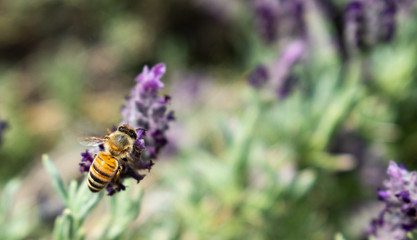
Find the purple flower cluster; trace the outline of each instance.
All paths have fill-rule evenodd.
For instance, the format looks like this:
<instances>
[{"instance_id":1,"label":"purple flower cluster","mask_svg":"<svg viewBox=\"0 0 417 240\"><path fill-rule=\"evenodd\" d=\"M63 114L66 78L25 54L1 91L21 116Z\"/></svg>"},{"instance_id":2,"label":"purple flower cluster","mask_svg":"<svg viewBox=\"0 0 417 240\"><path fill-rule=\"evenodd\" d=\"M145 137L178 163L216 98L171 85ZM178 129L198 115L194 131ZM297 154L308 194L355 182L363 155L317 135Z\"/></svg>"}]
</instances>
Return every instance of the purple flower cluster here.
<instances>
[{"instance_id":1,"label":"purple flower cluster","mask_svg":"<svg viewBox=\"0 0 417 240\"><path fill-rule=\"evenodd\" d=\"M375 44L389 41L393 38L395 30L395 18L397 7L394 0L374 1L376 0L353 0L346 6L344 19L345 23L345 35L346 41L351 47L355 48L366 49Z\"/></svg>"},{"instance_id":2,"label":"purple flower cluster","mask_svg":"<svg viewBox=\"0 0 417 240\"><path fill-rule=\"evenodd\" d=\"M157 64L151 69L145 66L142 73L138 75L136 79L137 83L136 87L132 91L131 96L127 98L126 103L122 109L123 122L133 127L138 128L147 129L147 134L145 137L145 144L147 149L147 153L143 155L143 159L150 162L154 159L156 159L160 151L167 143L167 139L165 133L169 127L169 122L175 120L174 113L173 111L168 111L167 106L171 100L170 96L165 95L161 98L158 94L160 89L161 89L165 86L160 80L166 70L165 64Z\"/></svg>"},{"instance_id":3,"label":"purple flower cluster","mask_svg":"<svg viewBox=\"0 0 417 240\"><path fill-rule=\"evenodd\" d=\"M136 78L136 84L132 91L130 96L126 98L126 102L121 111L122 117L122 124L127 124L136 129L138 139L134 145L132 154L137 161L126 166L120 176L121 183L126 178L134 178L138 183L143 179L145 175L139 174L139 170L150 170L153 165L153 160L157 159L162 148L166 145L168 141L165 133L169 127L169 123L175 119L173 111L169 111L167 106L170 101L170 97L165 95L164 97L159 96L159 92L165 85L160 81L166 70L165 64L158 64L149 69L146 65L141 73ZM94 154L104 150L102 145L95 149L90 152L88 150L81 154L82 158L80 165L80 172L88 172L93 160ZM109 196L118 191L126 189L123 185L117 187L112 182L106 186Z\"/></svg>"},{"instance_id":4,"label":"purple flower cluster","mask_svg":"<svg viewBox=\"0 0 417 240\"><path fill-rule=\"evenodd\" d=\"M385 202L385 208L382 210L377 219L372 220L371 224L368 230L371 235L376 239L390 239L395 240L406 239L407 233L413 230L417 227L417 171L410 172L402 166L398 166L395 162L391 161L387 170L388 178L384 183L384 189L379 190L378 193L379 200Z\"/></svg>"},{"instance_id":5,"label":"purple flower cluster","mask_svg":"<svg viewBox=\"0 0 417 240\"><path fill-rule=\"evenodd\" d=\"M297 78L292 72L292 70L297 63L302 59L305 53L305 42L301 40L293 40L284 50L282 54L276 61L272 63L268 66L260 65L252 71L248 78L248 81L251 86L258 89L266 85L275 90L276 95L278 99L283 99L289 95L295 86L297 82Z\"/></svg>"},{"instance_id":6,"label":"purple flower cluster","mask_svg":"<svg viewBox=\"0 0 417 240\"><path fill-rule=\"evenodd\" d=\"M3 121L0 120L0 147L3 141L3 132L7 129L8 125L7 122Z\"/></svg>"},{"instance_id":7,"label":"purple flower cluster","mask_svg":"<svg viewBox=\"0 0 417 240\"><path fill-rule=\"evenodd\" d=\"M304 9L303 1L295 0L288 1L272 0L254 0L255 22L256 20L257 28L262 38L268 43L273 43L281 36L294 36L299 37L305 34Z\"/></svg>"},{"instance_id":8,"label":"purple flower cluster","mask_svg":"<svg viewBox=\"0 0 417 240\"><path fill-rule=\"evenodd\" d=\"M81 153L82 159L80 163L79 164L79 171L82 172L88 172L94 159L92 155L94 155L88 150L87 150L83 153Z\"/></svg>"},{"instance_id":9,"label":"purple flower cluster","mask_svg":"<svg viewBox=\"0 0 417 240\"><path fill-rule=\"evenodd\" d=\"M260 88L266 84L269 78L269 72L266 66L264 65L258 65L251 73L248 78L249 84L255 88Z\"/></svg>"}]
</instances>

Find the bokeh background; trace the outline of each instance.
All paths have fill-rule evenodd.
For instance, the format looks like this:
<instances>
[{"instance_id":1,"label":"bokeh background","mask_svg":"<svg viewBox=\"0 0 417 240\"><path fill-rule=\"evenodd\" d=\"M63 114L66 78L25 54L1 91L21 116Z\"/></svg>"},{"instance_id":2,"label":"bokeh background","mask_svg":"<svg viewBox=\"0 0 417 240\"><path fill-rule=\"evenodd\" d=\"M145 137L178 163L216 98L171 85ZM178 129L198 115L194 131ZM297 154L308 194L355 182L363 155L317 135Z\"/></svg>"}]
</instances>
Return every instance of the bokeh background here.
<instances>
[{"instance_id":1,"label":"bokeh background","mask_svg":"<svg viewBox=\"0 0 417 240\"><path fill-rule=\"evenodd\" d=\"M63 213L64 206L52 188L51 180L41 162L42 154L47 153L53 161L65 182L83 179L77 167L85 148L79 144L79 137L104 135L106 130L121 121L120 109L135 83L134 79L144 66L164 62L167 67L162 93L173 97L169 108L175 111L176 119L168 132L168 144L152 170L140 184L130 183L128 189L144 189L139 217L128 221L118 236L100 235L107 227L99 222L109 209L109 197L105 196L82 224L88 239L110 238L122 239L331 239L339 232L349 239L365 239L368 223L381 209L376 196L376 189L382 186L388 161L394 160L412 170L417 168L417 85L416 80L417 50L417 19L415 15L415 1L281 0L169 0L111 1L1 0L0 5L0 119L8 124L1 130L0 163L0 183L2 195L0 210L0 231L5 239L52 239L55 218Z\"/></svg>"}]
</instances>

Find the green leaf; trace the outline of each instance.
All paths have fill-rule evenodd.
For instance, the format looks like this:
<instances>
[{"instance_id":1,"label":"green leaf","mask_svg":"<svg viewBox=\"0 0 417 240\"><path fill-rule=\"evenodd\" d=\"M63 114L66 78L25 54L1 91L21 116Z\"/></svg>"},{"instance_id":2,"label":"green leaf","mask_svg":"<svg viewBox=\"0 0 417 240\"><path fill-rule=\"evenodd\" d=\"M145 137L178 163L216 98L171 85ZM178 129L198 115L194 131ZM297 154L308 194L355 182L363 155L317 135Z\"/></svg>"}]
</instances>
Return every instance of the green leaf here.
<instances>
[{"instance_id":1,"label":"green leaf","mask_svg":"<svg viewBox=\"0 0 417 240\"><path fill-rule=\"evenodd\" d=\"M56 219L55 222L53 234L55 240L69 240L73 239L72 236L72 230L73 220L74 220L70 210L68 208L63 211L63 214Z\"/></svg>"},{"instance_id":2,"label":"green leaf","mask_svg":"<svg viewBox=\"0 0 417 240\"><path fill-rule=\"evenodd\" d=\"M94 193L89 194L90 198L85 202L78 213L81 219L85 219L85 218L90 211L95 207L100 200L103 195L103 192L99 192L101 193L97 193L93 194Z\"/></svg>"},{"instance_id":3,"label":"green leaf","mask_svg":"<svg viewBox=\"0 0 417 240\"><path fill-rule=\"evenodd\" d=\"M52 162L48 156L49 155L44 154L42 157L43 164L46 170L50 176L52 180L52 184L54 189L65 205L68 206L68 194L62 179L57 169Z\"/></svg>"},{"instance_id":4,"label":"green leaf","mask_svg":"<svg viewBox=\"0 0 417 240\"><path fill-rule=\"evenodd\" d=\"M242 122L241 131L238 131L234 137L234 140L229 152L229 159L231 159L233 166L233 172L235 183L238 186L242 187L246 186L247 174L248 161L248 157L252 141L253 136L253 132L260 113L260 108L259 104L255 104L247 109L244 114ZM255 103L259 103L253 94L252 99Z\"/></svg>"},{"instance_id":5,"label":"green leaf","mask_svg":"<svg viewBox=\"0 0 417 240\"><path fill-rule=\"evenodd\" d=\"M118 192L120 193L116 193L118 194L109 198L110 208L110 212L111 216L116 216L118 212L118 197L120 197L123 192Z\"/></svg>"},{"instance_id":6,"label":"green leaf","mask_svg":"<svg viewBox=\"0 0 417 240\"><path fill-rule=\"evenodd\" d=\"M71 206L67 206L71 209L74 210L74 202L77 191L77 185L78 185L76 181L74 180L72 180L69 185L68 188L68 204L71 204Z\"/></svg>"},{"instance_id":7,"label":"green leaf","mask_svg":"<svg viewBox=\"0 0 417 240\"><path fill-rule=\"evenodd\" d=\"M292 194L295 199L297 199L301 197L309 191L313 185L317 177L315 171L308 169L299 172L295 180L293 181L291 189Z\"/></svg>"},{"instance_id":8,"label":"green leaf","mask_svg":"<svg viewBox=\"0 0 417 240\"><path fill-rule=\"evenodd\" d=\"M342 234L341 233L337 233L335 236L334 240L346 240Z\"/></svg>"},{"instance_id":9,"label":"green leaf","mask_svg":"<svg viewBox=\"0 0 417 240\"><path fill-rule=\"evenodd\" d=\"M86 176L79 186L76 196L77 197L73 200L77 203L75 203L75 208L77 212L77 216L78 216L83 220L91 210L95 207L102 197L103 195L103 191L99 193L92 193L88 188L87 181L88 177Z\"/></svg>"},{"instance_id":10,"label":"green leaf","mask_svg":"<svg viewBox=\"0 0 417 240\"><path fill-rule=\"evenodd\" d=\"M85 201L86 196L90 194L88 193L92 193L91 192L88 188L87 182L88 180L88 176L85 176L83 180L79 185L76 196L75 197L74 201L76 202L75 206L77 207L82 205Z\"/></svg>"},{"instance_id":11,"label":"green leaf","mask_svg":"<svg viewBox=\"0 0 417 240\"><path fill-rule=\"evenodd\" d=\"M140 212L141 206L143 195L143 191L141 188L138 192L137 190L137 194L132 200L132 213L133 217L132 220L136 219L138 216Z\"/></svg>"},{"instance_id":12,"label":"green leaf","mask_svg":"<svg viewBox=\"0 0 417 240\"><path fill-rule=\"evenodd\" d=\"M59 240L63 239L62 235L63 223L63 218L64 217L61 216L57 217L54 224L53 235L53 239L58 240Z\"/></svg>"},{"instance_id":13,"label":"green leaf","mask_svg":"<svg viewBox=\"0 0 417 240\"><path fill-rule=\"evenodd\" d=\"M65 209L63 213L62 220L63 218L61 232L60 234L64 240L69 240L73 239L73 229L74 219L72 214L70 210L69 209Z\"/></svg>"},{"instance_id":14,"label":"green leaf","mask_svg":"<svg viewBox=\"0 0 417 240\"><path fill-rule=\"evenodd\" d=\"M348 171L352 169L356 166L355 160L352 156L348 154L344 154L332 155L326 152L320 152L316 151L318 152L311 152L310 154L311 164L315 166L316 167L333 171Z\"/></svg>"},{"instance_id":15,"label":"green leaf","mask_svg":"<svg viewBox=\"0 0 417 240\"><path fill-rule=\"evenodd\" d=\"M84 229L83 228L79 228L76 234L76 239L81 239L81 240L85 239L85 234L86 234Z\"/></svg>"},{"instance_id":16,"label":"green leaf","mask_svg":"<svg viewBox=\"0 0 417 240\"><path fill-rule=\"evenodd\" d=\"M128 191L120 192L110 198L111 217L111 221L108 222L108 227L104 228L100 238L109 239L118 239L120 236L129 225L133 221L137 218L140 212L141 201L143 196L143 191L139 190L134 197L130 197Z\"/></svg>"},{"instance_id":17,"label":"green leaf","mask_svg":"<svg viewBox=\"0 0 417 240\"><path fill-rule=\"evenodd\" d=\"M8 181L2 193L0 208L0 218L3 218L10 209L13 201L13 199L20 185L20 181L16 179L13 179Z\"/></svg>"}]
</instances>

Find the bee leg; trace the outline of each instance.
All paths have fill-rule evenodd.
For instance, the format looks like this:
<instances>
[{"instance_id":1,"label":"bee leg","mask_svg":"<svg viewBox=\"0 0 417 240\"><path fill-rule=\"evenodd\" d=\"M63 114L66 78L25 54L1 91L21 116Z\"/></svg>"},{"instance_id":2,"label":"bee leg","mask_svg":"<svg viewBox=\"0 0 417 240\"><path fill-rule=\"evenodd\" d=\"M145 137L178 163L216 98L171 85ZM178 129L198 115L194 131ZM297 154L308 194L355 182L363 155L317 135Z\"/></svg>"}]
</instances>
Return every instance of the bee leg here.
<instances>
[{"instance_id":1,"label":"bee leg","mask_svg":"<svg viewBox=\"0 0 417 240\"><path fill-rule=\"evenodd\" d=\"M115 183L118 187L120 183L119 179L121 171L120 167L119 169L116 173L113 179L113 183Z\"/></svg>"},{"instance_id":2,"label":"bee leg","mask_svg":"<svg viewBox=\"0 0 417 240\"><path fill-rule=\"evenodd\" d=\"M120 176L121 171L122 173L122 167L119 167L119 168L115 175L113 179L113 183L116 184L117 188L118 191L122 189L124 189L124 187L121 183L119 178Z\"/></svg>"}]
</instances>

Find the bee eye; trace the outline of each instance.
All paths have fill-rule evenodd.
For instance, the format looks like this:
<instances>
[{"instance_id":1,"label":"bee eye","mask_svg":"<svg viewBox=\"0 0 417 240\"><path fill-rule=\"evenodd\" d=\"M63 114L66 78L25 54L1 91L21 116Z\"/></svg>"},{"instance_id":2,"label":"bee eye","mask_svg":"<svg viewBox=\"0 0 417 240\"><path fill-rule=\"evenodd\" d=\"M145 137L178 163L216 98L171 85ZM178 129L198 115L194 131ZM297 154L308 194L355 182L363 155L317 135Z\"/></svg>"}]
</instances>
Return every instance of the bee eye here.
<instances>
[{"instance_id":1,"label":"bee eye","mask_svg":"<svg viewBox=\"0 0 417 240\"><path fill-rule=\"evenodd\" d=\"M137 138L137 134L132 130L129 131L129 136L135 139Z\"/></svg>"},{"instance_id":2,"label":"bee eye","mask_svg":"<svg viewBox=\"0 0 417 240\"><path fill-rule=\"evenodd\" d=\"M123 132L125 129L125 127L121 126L121 128L120 126L118 130Z\"/></svg>"}]
</instances>

